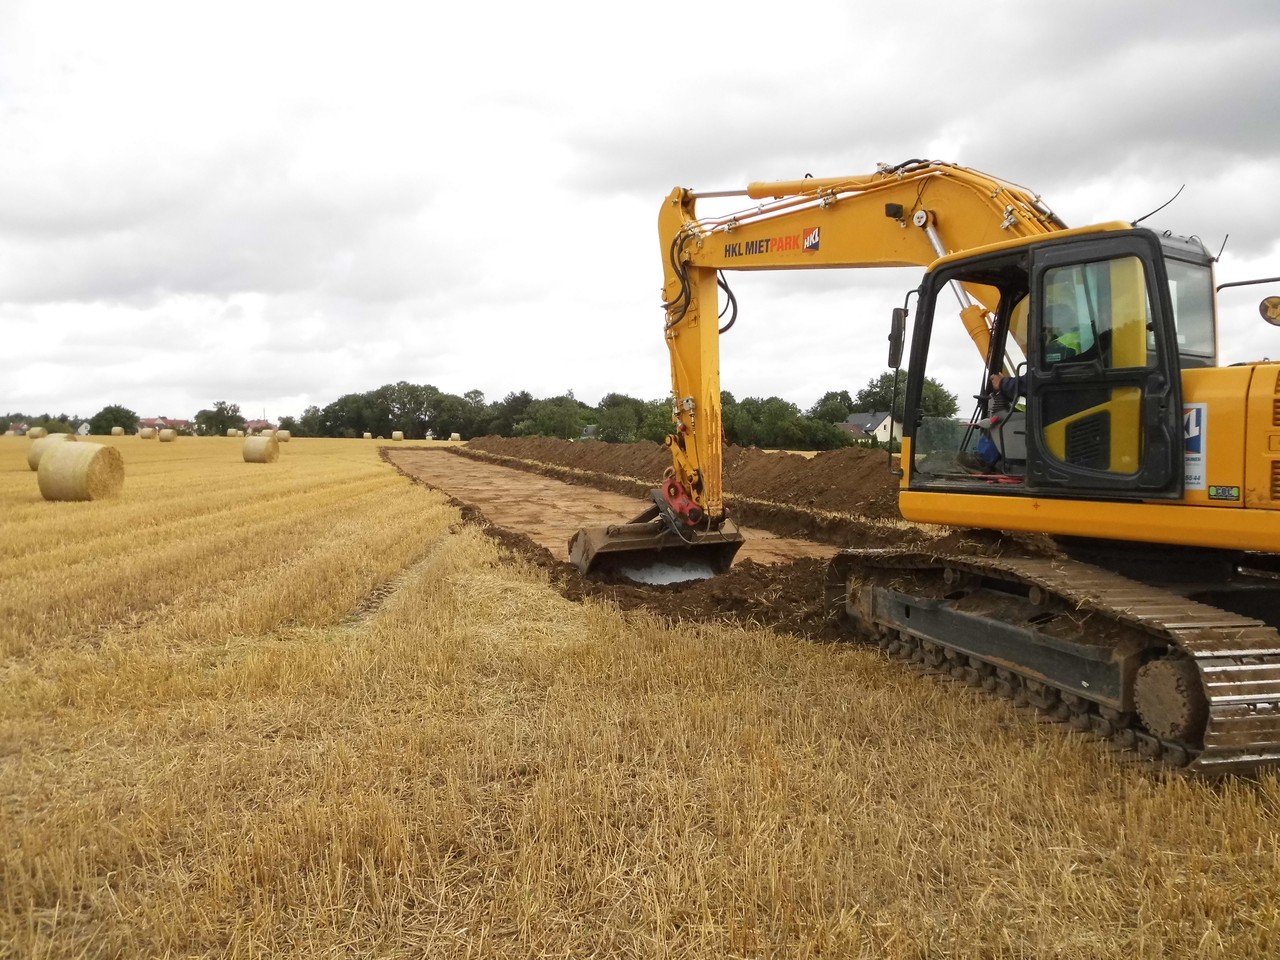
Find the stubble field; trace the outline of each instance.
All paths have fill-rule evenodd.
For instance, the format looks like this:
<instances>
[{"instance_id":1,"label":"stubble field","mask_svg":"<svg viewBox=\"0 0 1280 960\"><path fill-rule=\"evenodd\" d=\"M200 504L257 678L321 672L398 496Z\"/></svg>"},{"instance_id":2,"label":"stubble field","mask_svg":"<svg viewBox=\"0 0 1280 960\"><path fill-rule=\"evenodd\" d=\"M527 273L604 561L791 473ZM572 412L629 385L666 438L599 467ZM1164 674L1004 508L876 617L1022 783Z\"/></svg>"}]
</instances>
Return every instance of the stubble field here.
<instances>
[{"instance_id":1,"label":"stubble field","mask_svg":"<svg viewBox=\"0 0 1280 960\"><path fill-rule=\"evenodd\" d=\"M563 598L546 570L505 549L440 493L412 483L379 458L375 441L291 440L277 465L242 464L237 440L187 438L165 445L119 437L127 464L125 495L117 501L59 505L40 501L22 439L0 439L0 957L236 956L544 957L1060 957L1273 956L1280 929L1280 778L1199 783L1136 767L1005 704L914 674L854 644L820 644L750 623L680 623L659 612Z\"/></svg>"}]
</instances>

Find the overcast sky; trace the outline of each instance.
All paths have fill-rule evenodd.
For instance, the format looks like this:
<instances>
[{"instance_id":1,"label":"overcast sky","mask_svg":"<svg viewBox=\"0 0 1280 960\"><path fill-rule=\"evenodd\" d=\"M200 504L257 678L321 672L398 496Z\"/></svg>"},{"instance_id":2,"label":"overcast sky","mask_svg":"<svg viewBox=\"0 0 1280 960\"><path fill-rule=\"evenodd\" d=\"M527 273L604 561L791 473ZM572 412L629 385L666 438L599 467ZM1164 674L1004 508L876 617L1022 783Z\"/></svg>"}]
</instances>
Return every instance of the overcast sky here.
<instances>
[{"instance_id":1,"label":"overcast sky","mask_svg":"<svg viewBox=\"0 0 1280 960\"><path fill-rule=\"evenodd\" d=\"M672 186L732 190L755 180L871 173L877 163L921 157L959 162L1031 187L1070 225L1143 216L1186 184L1181 197L1146 225L1200 236L1214 252L1230 233L1218 281L1280 275L1280 2L919 2L908 4L715 2L441 4L7 0L0 16L0 411L91 413L118 402L145 416L185 417L221 398L273 419L401 379L497 399L516 389L595 401L611 390L654 399L669 391L656 215ZM920 270L734 274L740 320L722 344L722 385L739 397L777 395L807 407L826 389L858 389L884 369L886 320ZM1224 361L1280 357L1280 330L1262 324L1256 309L1261 287L1222 298ZM934 374L966 399L977 383L976 356L955 327L956 348Z\"/></svg>"}]
</instances>

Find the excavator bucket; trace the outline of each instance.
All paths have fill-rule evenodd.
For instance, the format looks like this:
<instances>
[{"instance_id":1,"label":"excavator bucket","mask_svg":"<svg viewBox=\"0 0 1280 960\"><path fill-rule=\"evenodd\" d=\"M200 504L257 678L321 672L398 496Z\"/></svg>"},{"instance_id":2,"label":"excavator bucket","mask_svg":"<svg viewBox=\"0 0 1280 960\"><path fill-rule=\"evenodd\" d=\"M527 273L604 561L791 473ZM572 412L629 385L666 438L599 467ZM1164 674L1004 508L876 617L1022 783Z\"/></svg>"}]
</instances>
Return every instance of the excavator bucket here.
<instances>
[{"instance_id":1,"label":"excavator bucket","mask_svg":"<svg viewBox=\"0 0 1280 960\"><path fill-rule=\"evenodd\" d=\"M744 539L733 521L726 518L717 530L676 529L666 520L656 503L628 523L579 529L569 541L569 560L584 574L613 571L642 582L667 582L708 577L726 572Z\"/></svg>"}]
</instances>

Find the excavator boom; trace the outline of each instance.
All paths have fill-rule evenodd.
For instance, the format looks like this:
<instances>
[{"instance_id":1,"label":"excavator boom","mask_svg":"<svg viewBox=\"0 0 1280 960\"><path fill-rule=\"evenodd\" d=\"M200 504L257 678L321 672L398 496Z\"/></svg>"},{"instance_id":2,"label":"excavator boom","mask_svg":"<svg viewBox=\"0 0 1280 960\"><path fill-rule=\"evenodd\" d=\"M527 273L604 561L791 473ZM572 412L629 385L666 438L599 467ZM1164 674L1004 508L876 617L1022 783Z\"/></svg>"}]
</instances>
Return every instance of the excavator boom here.
<instances>
[{"instance_id":1,"label":"excavator boom","mask_svg":"<svg viewBox=\"0 0 1280 960\"><path fill-rule=\"evenodd\" d=\"M723 269L751 270L848 267L926 266L942 256L1016 237L1036 236L1064 229L1064 224L1030 191L997 178L949 163L910 161L863 176L752 183L744 190L702 194L678 187L668 196L659 214L660 245L664 255L664 333L671 359L673 433L666 438L673 464L652 497L659 515L611 527L580 530L568 543L574 564L586 574L624 554L633 565L668 561L677 550L707 558L713 570L726 569L742 539L726 513L724 505L719 356L719 272ZM984 358L990 349L988 315L979 286L957 290L962 321ZM765 201L728 215L700 218L696 210L698 199L734 197Z\"/></svg>"}]
</instances>

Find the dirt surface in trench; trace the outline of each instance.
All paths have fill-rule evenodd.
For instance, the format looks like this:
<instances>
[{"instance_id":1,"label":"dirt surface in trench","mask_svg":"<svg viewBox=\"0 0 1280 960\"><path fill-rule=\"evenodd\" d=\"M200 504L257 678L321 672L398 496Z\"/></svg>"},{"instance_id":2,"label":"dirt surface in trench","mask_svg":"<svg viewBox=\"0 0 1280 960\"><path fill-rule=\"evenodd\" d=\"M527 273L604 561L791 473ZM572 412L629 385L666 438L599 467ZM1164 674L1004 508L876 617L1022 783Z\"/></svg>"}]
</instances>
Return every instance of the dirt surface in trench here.
<instances>
[{"instance_id":1,"label":"dirt surface in trench","mask_svg":"<svg viewBox=\"0 0 1280 960\"><path fill-rule=\"evenodd\" d=\"M508 466L458 456L448 449L401 449L388 452L388 459L404 472L447 493L453 498L477 507L493 525L521 533L562 562L568 562L568 540L583 526L604 526L630 520L648 505L635 496L578 485ZM742 532L747 541L738 552L738 559L774 564L806 557L828 558L837 552L836 546L802 539L781 537L767 530L743 526Z\"/></svg>"},{"instance_id":2,"label":"dirt surface in trench","mask_svg":"<svg viewBox=\"0 0 1280 960\"><path fill-rule=\"evenodd\" d=\"M825 640L848 639L847 629L833 622L827 610L823 590L827 559L837 546L909 546L933 552L969 555L1038 554L1053 549L1044 539L1003 537L993 532L928 530L896 520L896 482L886 468L884 453L855 449L809 457L730 447L726 454L734 514L760 528L753 533L757 551L754 560L746 545L729 572L711 579L659 586L637 584L612 574L583 576L565 560L564 542L580 526L630 519L643 505L641 499L670 463L669 454L658 444L573 443L542 438L484 438L449 449L382 448L382 456L410 479L446 493L468 522L476 523L510 552L545 570L554 586L569 599L597 598L610 601L624 609L643 609L679 621L750 622ZM798 488L806 493L774 504Z\"/></svg>"}]
</instances>

